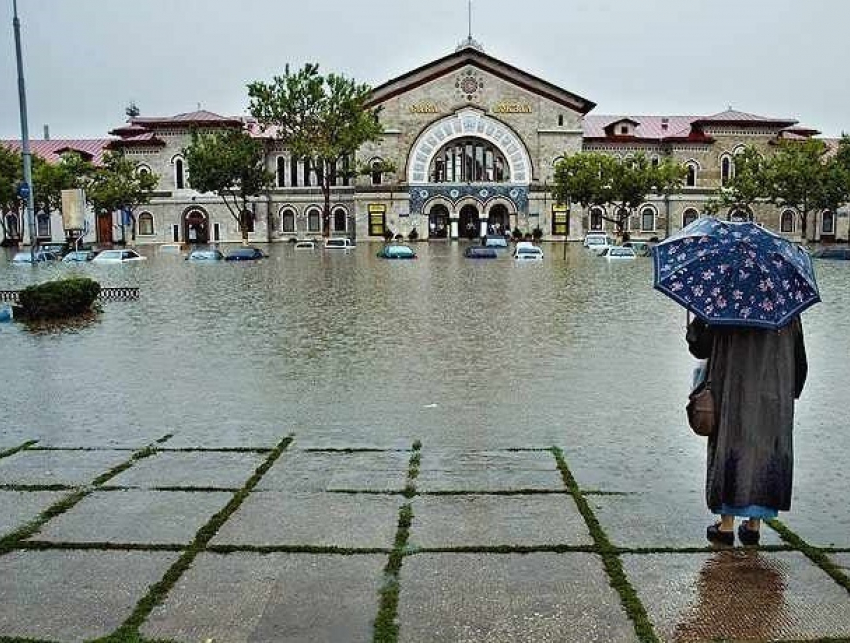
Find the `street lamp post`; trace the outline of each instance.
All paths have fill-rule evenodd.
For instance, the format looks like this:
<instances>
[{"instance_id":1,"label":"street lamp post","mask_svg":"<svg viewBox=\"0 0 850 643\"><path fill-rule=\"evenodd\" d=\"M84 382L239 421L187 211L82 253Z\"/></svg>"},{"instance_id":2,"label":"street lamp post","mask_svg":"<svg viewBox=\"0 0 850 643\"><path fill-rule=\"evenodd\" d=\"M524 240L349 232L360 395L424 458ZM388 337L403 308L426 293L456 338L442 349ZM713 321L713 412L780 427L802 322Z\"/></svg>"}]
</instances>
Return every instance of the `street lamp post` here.
<instances>
[{"instance_id":1,"label":"street lamp post","mask_svg":"<svg viewBox=\"0 0 850 643\"><path fill-rule=\"evenodd\" d=\"M27 205L27 219L30 230L31 259L34 264L37 238L34 205L34 192L32 186L32 165L28 129L26 99L20 36L20 22L17 11L17 0L13 0L13 26L15 42L19 95L19 102L22 144L23 171L24 181L23 190L19 191L20 196L26 199Z\"/></svg>"}]
</instances>

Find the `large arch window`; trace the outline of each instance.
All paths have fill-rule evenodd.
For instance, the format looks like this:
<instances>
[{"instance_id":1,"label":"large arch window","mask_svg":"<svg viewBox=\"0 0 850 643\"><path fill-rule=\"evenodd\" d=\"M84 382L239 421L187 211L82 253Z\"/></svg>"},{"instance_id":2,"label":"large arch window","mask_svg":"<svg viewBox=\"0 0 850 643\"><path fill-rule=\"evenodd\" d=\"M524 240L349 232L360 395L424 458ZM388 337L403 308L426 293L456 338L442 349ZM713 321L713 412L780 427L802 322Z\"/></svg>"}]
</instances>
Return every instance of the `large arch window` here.
<instances>
[{"instance_id":1,"label":"large arch window","mask_svg":"<svg viewBox=\"0 0 850 643\"><path fill-rule=\"evenodd\" d=\"M782 212L780 222L780 231L783 233L793 233L795 230L795 219L796 219L794 210L787 209Z\"/></svg>"},{"instance_id":2,"label":"large arch window","mask_svg":"<svg viewBox=\"0 0 850 643\"><path fill-rule=\"evenodd\" d=\"M447 238L449 230L449 220L450 214L447 206L438 202L432 206L429 212L429 236L433 238Z\"/></svg>"},{"instance_id":3,"label":"large arch window","mask_svg":"<svg viewBox=\"0 0 850 643\"><path fill-rule=\"evenodd\" d=\"M686 164L686 168L685 187L696 187L697 183L698 168L696 163L690 162Z\"/></svg>"},{"instance_id":4,"label":"large arch window","mask_svg":"<svg viewBox=\"0 0 850 643\"><path fill-rule=\"evenodd\" d=\"M721 185L726 187L734 176L734 163L731 155L726 154L721 157L720 166L721 164Z\"/></svg>"},{"instance_id":5,"label":"large arch window","mask_svg":"<svg viewBox=\"0 0 850 643\"><path fill-rule=\"evenodd\" d=\"M826 235L833 235L835 232L834 212L827 210L822 213L821 220L821 234Z\"/></svg>"},{"instance_id":6,"label":"large arch window","mask_svg":"<svg viewBox=\"0 0 850 643\"><path fill-rule=\"evenodd\" d=\"M154 235L154 222L153 215L149 212L143 212L138 215L137 221L138 225L138 234L141 236L150 236Z\"/></svg>"},{"instance_id":7,"label":"large arch window","mask_svg":"<svg viewBox=\"0 0 850 643\"><path fill-rule=\"evenodd\" d=\"M594 206L590 211L590 231L602 231L604 228L604 210L598 206Z\"/></svg>"},{"instance_id":8,"label":"large arch window","mask_svg":"<svg viewBox=\"0 0 850 643\"><path fill-rule=\"evenodd\" d=\"M51 234L50 217L48 213L42 211L37 214L36 219L36 229L37 237L42 238L50 238Z\"/></svg>"},{"instance_id":9,"label":"large arch window","mask_svg":"<svg viewBox=\"0 0 850 643\"><path fill-rule=\"evenodd\" d=\"M654 208L650 206L645 206L641 211L641 219L640 228L641 232L654 232L656 228L656 212Z\"/></svg>"},{"instance_id":10,"label":"large arch window","mask_svg":"<svg viewBox=\"0 0 850 643\"><path fill-rule=\"evenodd\" d=\"M740 207L736 207L729 211L728 220L732 222L753 222L754 218L753 214L747 209Z\"/></svg>"},{"instance_id":11,"label":"large arch window","mask_svg":"<svg viewBox=\"0 0 850 643\"><path fill-rule=\"evenodd\" d=\"M281 225L281 229L282 233L290 234L296 232L296 216L295 211L291 208L283 208L280 213Z\"/></svg>"},{"instance_id":12,"label":"large arch window","mask_svg":"<svg viewBox=\"0 0 850 643\"><path fill-rule=\"evenodd\" d=\"M185 165L183 159L179 157L175 157L173 161L174 167L174 178L176 189L185 189Z\"/></svg>"},{"instance_id":13,"label":"large arch window","mask_svg":"<svg viewBox=\"0 0 850 643\"><path fill-rule=\"evenodd\" d=\"M345 232L347 225L347 211L342 207L338 207L333 210L333 224L334 232Z\"/></svg>"},{"instance_id":14,"label":"large arch window","mask_svg":"<svg viewBox=\"0 0 850 643\"><path fill-rule=\"evenodd\" d=\"M312 208L307 211L308 232L317 234L321 232L321 211L317 206Z\"/></svg>"},{"instance_id":15,"label":"large arch window","mask_svg":"<svg viewBox=\"0 0 850 643\"><path fill-rule=\"evenodd\" d=\"M688 208L683 212L682 223L682 227L685 227L695 221L699 218L699 214L697 210L693 208Z\"/></svg>"},{"instance_id":16,"label":"large arch window","mask_svg":"<svg viewBox=\"0 0 850 643\"><path fill-rule=\"evenodd\" d=\"M285 158L282 156L278 156L276 160L276 179L277 187L280 188L285 187L286 173L286 167Z\"/></svg>"},{"instance_id":17,"label":"large arch window","mask_svg":"<svg viewBox=\"0 0 850 643\"><path fill-rule=\"evenodd\" d=\"M381 170L383 163L380 158L375 158L370 162L371 178L371 185L381 185L383 177Z\"/></svg>"},{"instance_id":18,"label":"large arch window","mask_svg":"<svg viewBox=\"0 0 850 643\"><path fill-rule=\"evenodd\" d=\"M444 146L434 157L429 170L430 181L434 183L485 182L506 182L511 179L507 161L499 149L487 141L476 138L455 139Z\"/></svg>"}]
</instances>

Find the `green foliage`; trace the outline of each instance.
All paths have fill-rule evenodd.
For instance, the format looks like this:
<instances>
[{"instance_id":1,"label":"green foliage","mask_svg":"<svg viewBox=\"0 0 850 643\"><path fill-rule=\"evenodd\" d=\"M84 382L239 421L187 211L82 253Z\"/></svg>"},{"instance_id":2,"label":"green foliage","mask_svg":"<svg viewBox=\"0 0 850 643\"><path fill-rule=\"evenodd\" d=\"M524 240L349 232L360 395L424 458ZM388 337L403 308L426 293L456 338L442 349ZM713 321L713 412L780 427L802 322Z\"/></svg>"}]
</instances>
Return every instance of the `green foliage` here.
<instances>
[{"instance_id":1,"label":"green foliage","mask_svg":"<svg viewBox=\"0 0 850 643\"><path fill-rule=\"evenodd\" d=\"M33 156L33 172L34 194L36 209L45 211L49 213L61 209L62 202L61 197L62 190L80 188L86 188L88 183L95 174L95 168L90 162L83 160L79 153L69 152L63 155L60 163L50 163L37 156Z\"/></svg>"},{"instance_id":2,"label":"green foliage","mask_svg":"<svg viewBox=\"0 0 850 643\"><path fill-rule=\"evenodd\" d=\"M22 158L19 152L11 150L4 145L0 144L0 212L18 211L20 205L16 190L18 185L22 179Z\"/></svg>"},{"instance_id":3,"label":"green foliage","mask_svg":"<svg viewBox=\"0 0 850 643\"><path fill-rule=\"evenodd\" d=\"M768 162L756 148L748 146L734 156L735 170L734 175L729 181L727 185L721 188L717 204L712 206L712 211L717 212L721 207L732 208L737 207L747 209L759 199L767 197L767 179L766 174Z\"/></svg>"},{"instance_id":4,"label":"green foliage","mask_svg":"<svg viewBox=\"0 0 850 643\"><path fill-rule=\"evenodd\" d=\"M249 111L264 128L273 128L277 137L295 157L310 160L323 194L325 203L324 224L329 224L331 175L327 168L336 167L341 160L352 157L363 144L379 140L384 132L379 119L379 108L368 108L372 87L333 73L323 77L317 64L308 63L298 71L292 72L287 64L284 75L274 77L271 83L256 81L248 85ZM395 171L389 165L385 171ZM368 173L372 168L361 168Z\"/></svg>"},{"instance_id":5,"label":"green foliage","mask_svg":"<svg viewBox=\"0 0 850 643\"><path fill-rule=\"evenodd\" d=\"M248 241L248 226L244 213L249 211L248 205L251 198L258 196L271 185L274 176L265 169L265 155L262 143L243 130L229 129L222 132L208 133L192 132L190 145L182 150L191 173L191 186L201 192L211 192L217 194L223 201L241 229L243 241Z\"/></svg>"},{"instance_id":6,"label":"green foliage","mask_svg":"<svg viewBox=\"0 0 850 643\"><path fill-rule=\"evenodd\" d=\"M105 152L102 164L94 168L90 178L84 182L87 199L96 212L112 212L126 208L132 213L137 207L150 201L152 191L156 188L159 179L155 174L148 172L140 173L138 170L139 164L129 159L119 152ZM132 230L135 236L135 220Z\"/></svg>"},{"instance_id":7,"label":"green foliage","mask_svg":"<svg viewBox=\"0 0 850 643\"><path fill-rule=\"evenodd\" d=\"M803 141L781 141L777 151L765 168L766 196L778 206L795 208L801 217L802 238L806 241L809 214L824 209L834 210L850 199L850 153L846 138L841 141L837 154L831 155L828 146L820 139L810 139Z\"/></svg>"},{"instance_id":8,"label":"green foliage","mask_svg":"<svg viewBox=\"0 0 850 643\"><path fill-rule=\"evenodd\" d=\"M100 291L100 286L98 282L87 278L70 278L27 287L19 294L19 302L26 318L31 319L50 319L72 317L90 310Z\"/></svg>"},{"instance_id":9,"label":"green foliage","mask_svg":"<svg viewBox=\"0 0 850 643\"><path fill-rule=\"evenodd\" d=\"M558 204L578 203L585 208L595 205L601 205L611 201L611 181L617 164L617 160L605 154L593 152L580 152L563 158L555 166L554 181L552 195Z\"/></svg>"}]
</instances>

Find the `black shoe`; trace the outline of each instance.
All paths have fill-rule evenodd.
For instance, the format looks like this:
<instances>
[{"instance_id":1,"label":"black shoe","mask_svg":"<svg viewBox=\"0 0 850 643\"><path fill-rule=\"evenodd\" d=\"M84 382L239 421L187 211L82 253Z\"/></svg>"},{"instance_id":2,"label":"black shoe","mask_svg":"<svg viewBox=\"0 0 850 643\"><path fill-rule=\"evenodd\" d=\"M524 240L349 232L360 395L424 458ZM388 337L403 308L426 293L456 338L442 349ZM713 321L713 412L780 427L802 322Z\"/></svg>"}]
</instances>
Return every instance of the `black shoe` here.
<instances>
[{"instance_id":1,"label":"black shoe","mask_svg":"<svg viewBox=\"0 0 850 643\"><path fill-rule=\"evenodd\" d=\"M745 523L741 523L738 528L738 537L742 545L747 546L756 546L759 544L760 536L760 530L752 530L747 527Z\"/></svg>"},{"instance_id":2,"label":"black shoe","mask_svg":"<svg viewBox=\"0 0 850 643\"><path fill-rule=\"evenodd\" d=\"M715 544L720 544L730 546L734 546L734 532L720 531L720 523L716 523L709 526L706 531L706 536L709 541Z\"/></svg>"}]
</instances>

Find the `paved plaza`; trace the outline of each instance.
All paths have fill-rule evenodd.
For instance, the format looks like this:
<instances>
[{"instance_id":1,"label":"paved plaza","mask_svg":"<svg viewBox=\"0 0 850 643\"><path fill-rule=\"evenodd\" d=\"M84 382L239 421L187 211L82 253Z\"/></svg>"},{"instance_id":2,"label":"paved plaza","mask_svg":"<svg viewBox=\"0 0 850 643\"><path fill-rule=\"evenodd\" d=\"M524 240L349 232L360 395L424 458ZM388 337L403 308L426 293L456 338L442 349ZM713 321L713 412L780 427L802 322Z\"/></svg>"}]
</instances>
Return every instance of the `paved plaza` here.
<instances>
[{"instance_id":1,"label":"paved plaza","mask_svg":"<svg viewBox=\"0 0 850 643\"><path fill-rule=\"evenodd\" d=\"M850 511L834 505L830 514L804 499L788 521L765 529L761 549L710 549L702 538L710 518L694 491L626 492L573 474L570 449L549 444L476 451L420 443L317 446L287 434L251 443L204 447L176 431L142 446L43 445L32 440L0 447L0 641L165 641L234 643L291 641L532 642L850 641Z\"/></svg>"}]
</instances>

